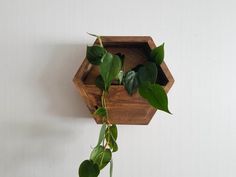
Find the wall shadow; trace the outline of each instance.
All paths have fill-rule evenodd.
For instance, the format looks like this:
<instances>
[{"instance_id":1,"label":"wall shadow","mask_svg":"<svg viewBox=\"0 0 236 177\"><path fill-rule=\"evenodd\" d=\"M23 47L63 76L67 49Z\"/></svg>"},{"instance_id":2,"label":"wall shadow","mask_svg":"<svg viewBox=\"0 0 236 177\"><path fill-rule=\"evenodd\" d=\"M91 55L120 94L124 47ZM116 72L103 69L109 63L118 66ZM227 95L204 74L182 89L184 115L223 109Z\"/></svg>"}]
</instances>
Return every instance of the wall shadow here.
<instances>
[{"instance_id":1,"label":"wall shadow","mask_svg":"<svg viewBox=\"0 0 236 177\"><path fill-rule=\"evenodd\" d=\"M39 84L42 90L43 94L47 97L49 102L48 113L62 117L85 118L91 118L90 113L83 99L80 95L78 91L72 81L73 78L80 65L85 57L86 48L86 44L53 44L51 45L46 45L48 54L49 54L47 63L42 71L42 73L39 80ZM44 50L45 53L45 46L43 46Z\"/></svg>"}]
</instances>

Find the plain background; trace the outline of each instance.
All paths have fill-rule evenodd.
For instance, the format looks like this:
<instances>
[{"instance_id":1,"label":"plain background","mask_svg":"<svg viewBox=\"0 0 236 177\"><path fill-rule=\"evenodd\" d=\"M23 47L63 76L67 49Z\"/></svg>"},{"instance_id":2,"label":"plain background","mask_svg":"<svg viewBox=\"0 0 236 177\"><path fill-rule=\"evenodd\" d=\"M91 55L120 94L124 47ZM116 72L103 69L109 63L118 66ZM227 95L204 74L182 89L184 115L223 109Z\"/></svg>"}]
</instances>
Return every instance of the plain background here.
<instances>
[{"instance_id":1,"label":"plain background","mask_svg":"<svg viewBox=\"0 0 236 177\"><path fill-rule=\"evenodd\" d=\"M176 81L169 94L169 106L173 116L160 112L156 113L149 126L119 126L119 151L114 156L114 177L236 177L236 116L235 112L236 104L236 59L235 55L236 31L236 3L232 0L158 0L148 1L128 0L124 1L104 0L97 1L85 0L0 0L0 177L77 177L77 169L82 160L88 158L91 148L96 143L98 134L100 128L91 117L82 99L72 83L72 78L85 56L86 44L92 44L94 38L87 35L86 31L102 35L150 35L158 45L165 41L166 54L165 59ZM108 176L108 167L102 172L101 177Z\"/></svg>"}]
</instances>

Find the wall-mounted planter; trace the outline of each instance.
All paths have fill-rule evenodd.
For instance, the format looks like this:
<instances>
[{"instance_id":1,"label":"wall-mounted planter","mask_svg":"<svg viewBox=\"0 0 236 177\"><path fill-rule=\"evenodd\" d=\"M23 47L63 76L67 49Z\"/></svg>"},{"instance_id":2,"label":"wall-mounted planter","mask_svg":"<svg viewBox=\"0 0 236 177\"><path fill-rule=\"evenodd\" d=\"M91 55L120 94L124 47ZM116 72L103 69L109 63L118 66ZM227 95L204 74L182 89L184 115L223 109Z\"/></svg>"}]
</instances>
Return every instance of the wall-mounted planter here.
<instances>
[{"instance_id":1,"label":"wall-mounted planter","mask_svg":"<svg viewBox=\"0 0 236 177\"><path fill-rule=\"evenodd\" d=\"M111 85L109 91L109 95L107 101L107 107L109 114L109 119L110 123L119 124L148 124L157 110L151 106L151 105L138 94L138 92L129 97L123 85ZM103 44L106 49L113 54L120 53L125 54L125 71L127 71L139 64L142 64L146 61L151 49L155 48L156 46L151 37L147 36L103 36L102 38ZM101 104L101 100L100 100L102 92L95 84L95 80L99 73L98 67L90 64L86 58L85 58L82 64L76 74L73 80L81 95L84 99L91 113L93 113ZM165 62L160 65L158 72L158 77L156 82L163 85L165 91L168 92L172 86L174 82L174 80ZM96 116L93 117L98 124L102 122L100 118ZM94 43L98 44L97 39Z\"/></svg>"}]
</instances>

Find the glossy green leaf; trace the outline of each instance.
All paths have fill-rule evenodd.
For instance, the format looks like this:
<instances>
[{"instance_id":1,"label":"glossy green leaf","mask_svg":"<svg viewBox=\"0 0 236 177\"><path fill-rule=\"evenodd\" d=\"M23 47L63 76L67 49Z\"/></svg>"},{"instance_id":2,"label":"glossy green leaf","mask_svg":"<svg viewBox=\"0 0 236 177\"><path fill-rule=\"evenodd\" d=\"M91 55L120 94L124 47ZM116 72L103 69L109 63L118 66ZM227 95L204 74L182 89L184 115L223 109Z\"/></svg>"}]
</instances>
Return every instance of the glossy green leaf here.
<instances>
[{"instance_id":1,"label":"glossy green leaf","mask_svg":"<svg viewBox=\"0 0 236 177\"><path fill-rule=\"evenodd\" d=\"M152 83L155 83L157 78L157 67L155 63L151 62L148 62L146 63L138 69L137 77L138 77L139 84L141 84L145 82L149 82L148 81Z\"/></svg>"},{"instance_id":2,"label":"glossy green leaf","mask_svg":"<svg viewBox=\"0 0 236 177\"><path fill-rule=\"evenodd\" d=\"M159 65L163 62L164 58L164 42L163 44L153 49L152 50L150 54L150 58L152 62L153 61L158 65Z\"/></svg>"},{"instance_id":3,"label":"glossy green leaf","mask_svg":"<svg viewBox=\"0 0 236 177\"><path fill-rule=\"evenodd\" d=\"M97 162L98 158L101 158L98 156L100 156L104 153L105 149L103 146L99 145L100 146L96 146L93 150L90 155L90 159L94 161L92 162Z\"/></svg>"},{"instance_id":4,"label":"glossy green leaf","mask_svg":"<svg viewBox=\"0 0 236 177\"><path fill-rule=\"evenodd\" d=\"M98 147L100 145L105 137L106 125L104 122L103 125L102 125L100 130L99 137L97 145Z\"/></svg>"},{"instance_id":5,"label":"glossy green leaf","mask_svg":"<svg viewBox=\"0 0 236 177\"><path fill-rule=\"evenodd\" d=\"M116 142L118 134L117 127L116 125L111 125L113 126L107 127L105 135L106 138L106 142L107 140L109 147L113 150L111 151L116 152L118 150L118 146Z\"/></svg>"},{"instance_id":6,"label":"glossy green leaf","mask_svg":"<svg viewBox=\"0 0 236 177\"><path fill-rule=\"evenodd\" d=\"M129 71L124 75L123 82L124 86L127 91L129 95L131 95L137 90L138 86L138 82L136 74L136 72L132 70L130 71Z\"/></svg>"},{"instance_id":7,"label":"glossy green leaf","mask_svg":"<svg viewBox=\"0 0 236 177\"><path fill-rule=\"evenodd\" d=\"M98 165L96 164L91 160L86 160L82 162L79 168L79 177L97 177L99 175L100 171Z\"/></svg>"},{"instance_id":8,"label":"glossy green leaf","mask_svg":"<svg viewBox=\"0 0 236 177\"><path fill-rule=\"evenodd\" d=\"M105 90L105 84L101 75L97 76L97 77L95 81L95 85L102 90Z\"/></svg>"},{"instance_id":9,"label":"glossy green leaf","mask_svg":"<svg viewBox=\"0 0 236 177\"><path fill-rule=\"evenodd\" d=\"M99 67L100 69L100 73L104 81L105 85L105 90L108 91L108 89L112 81L118 74L121 69L121 62L118 56L114 55L114 56L110 53L106 53L105 57L104 57L103 61L100 65Z\"/></svg>"},{"instance_id":10,"label":"glossy green leaf","mask_svg":"<svg viewBox=\"0 0 236 177\"><path fill-rule=\"evenodd\" d=\"M110 133L112 137L116 142L118 135L117 126L114 124L113 125L109 127L109 128Z\"/></svg>"},{"instance_id":11,"label":"glossy green leaf","mask_svg":"<svg viewBox=\"0 0 236 177\"><path fill-rule=\"evenodd\" d=\"M91 153L90 158L91 160L98 165L100 170L104 168L110 161L112 157L112 153L111 153L110 149L106 149L102 146L98 146L96 147L95 147Z\"/></svg>"},{"instance_id":12,"label":"glossy green leaf","mask_svg":"<svg viewBox=\"0 0 236 177\"><path fill-rule=\"evenodd\" d=\"M139 88L139 94L144 98L154 107L160 110L164 111L168 113L170 113L169 109L168 108L168 100L167 95L163 88L158 84L144 83L146 84L142 84Z\"/></svg>"},{"instance_id":13,"label":"glossy green leaf","mask_svg":"<svg viewBox=\"0 0 236 177\"><path fill-rule=\"evenodd\" d=\"M105 49L102 47L98 45L93 45L95 46L87 46L87 50L86 57L91 64L95 65L99 65L102 61L105 56L106 52L107 53Z\"/></svg>"}]
</instances>

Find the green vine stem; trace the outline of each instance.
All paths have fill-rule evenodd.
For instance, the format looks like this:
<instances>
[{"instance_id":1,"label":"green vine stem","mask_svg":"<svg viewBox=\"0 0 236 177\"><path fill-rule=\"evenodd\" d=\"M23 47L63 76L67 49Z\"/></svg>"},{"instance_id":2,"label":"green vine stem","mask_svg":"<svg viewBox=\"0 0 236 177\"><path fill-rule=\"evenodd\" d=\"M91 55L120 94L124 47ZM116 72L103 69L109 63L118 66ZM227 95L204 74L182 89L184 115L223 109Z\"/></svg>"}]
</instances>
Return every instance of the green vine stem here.
<instances>
[{"instance_id":1,"label":"green vine stem","mask_svg":"<svg viewBox=\"0 0 236 177\"><path fill-rule=\"evenodd\" d=\"M108 117L109 119L108 112L106 102L106 97L108 93L109 92L102 91L101 101L102 107L104 107L106 111L106 115L107 116L103 117L103 123L109 124L109 122Z\"/></svg>"},{"instance_id":2,"label":"green vine stem","mask_svg":"<svg viewBox=\"0 0 236 177\"><path fill-rule=\"evenodd\" d=\"M93 148L92 152L91 152L89 160L84 160L81 164L79 168L79 177L96 177L100 174L100 170L101 170L109 163L110 163L110 177L112 176L113 167L112 154L118 150L118 147L116 143L117 135L117 128L115 124L111 124L109 118L109 113L107 105L107 102L109 94L108 89L110 88L102 89L101 98L100 96L101 102L99 106L92 115L99 116L102 121L102 124L99 135L98 142L95 148ZM102 50L106 55L107 51L104 48L101 37L97 35L93 34L89 34L96 37L97 39L97 43L99 43L100 47L99 47L95 45L93 46L98 50ZM92 55L92 57L94 53L92 51ZM110 159L108 163L107 159ZM87 52L88 50L89 48L87 48ZM104 61L108 61L110 60L106 60Z\"/></svg>"},{"instance_id":3,"label":"green vine stem","mask_svg":"<svg viewBox=\"0 0 236 177\"><path fill-rule=\"evenodd\" d=\"M105 120L103 116L103 123L107 123L105 124L110 125L108 113L108 111L106 103L106 98L108 94L108 92L103 90L102 92L101 101L102 107L104 107L106 111L106 115ZM101 47L104 47L102 41L101 36L97 36L97 38Z\"/></svg>"},{"instance_id":4,"label":"green vine stem","mask_svg":"<svg viewBox=\"0 0 236 177\"><path fill-rule=\"evenodd\" d=\"M103 44L100 36L97 36L100 46L103 47Z\"/></svg>"},{"instance_id":5,"label":"green vine stem","mask_svg":"<svg viewBox=\"0 0 236 177\"><path fill-rule=\"evenodd\" d=\"M103 117L103 123L106 123L107 127L108 125L108 130L110 125L111 125L109 121L109 115L106 103L106 98L108 94L108 92L103 90L102 92L101 101L102 107L104 107L106 111L106 115L107 116ZM112 177L113 165L113 161L111 158L110 165L110 177ZM103 142L104 150L106 149L109 144L110 138L108 138L108 140L104 146L104 139ZM103 47L103 44L100 36L97 36L100 46Z\"/></svg>"},{"instance_id":6,"label":"green vine stem","mask_svg":"<svg viewBox=\"0 0 236 177\"><path fill-rule=\"evenodd\" d=\"M93 149L88 160L84 160L81 164L79 168L79 177L98 177L102 169L110 162L110 177L112 177L113 165L112 154L118 151L118 146L116 142L118 134L117 126L115 124L111 124L110 120L109 111L111 111L111 107L108 106L109 96L110 96L108 91L111 84L114 79L117 83L118 80L120 84L123 84L128 94L131 95L137 91L145 99L154 107L165 112L170 113L168 106L168 99L165 91L160 84L156 83L157 79L158 67L163 61L164 57L164 44L161 45L155 48L150 51L150 60L142 65L138 66L127 72L124 63L125 57L122 53L113 54L105 49L102 41L102 37L97 35L88 33L90 35L96 37L96 44L92 46L87 46L87 52L86 56L89 62L94 65L99 65L100 75L96 79L96 86L102 90L100 97L100 104L93 114L94 116L98 116L102 123L100 131L97 145Z\"/></svg>"}]
</instances>

